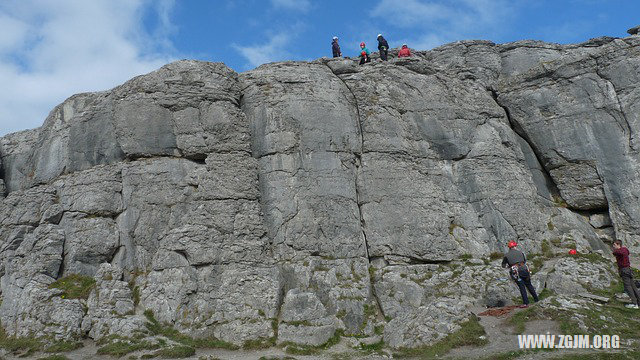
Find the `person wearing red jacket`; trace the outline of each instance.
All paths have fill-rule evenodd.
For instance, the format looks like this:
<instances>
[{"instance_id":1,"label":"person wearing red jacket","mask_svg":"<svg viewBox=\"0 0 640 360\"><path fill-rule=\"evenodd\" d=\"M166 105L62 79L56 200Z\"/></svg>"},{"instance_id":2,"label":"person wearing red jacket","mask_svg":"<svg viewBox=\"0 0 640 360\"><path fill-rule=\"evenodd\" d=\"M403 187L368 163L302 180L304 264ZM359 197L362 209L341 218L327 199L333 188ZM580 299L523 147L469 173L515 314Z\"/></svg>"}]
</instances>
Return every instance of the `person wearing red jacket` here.
<instances>
[{"instance_id":1,"label":"person wearing red jacket","mask_svg":"<svg viewBox=\"0 0 640 360\"><path fill-rule=\"evenodd\" d=\"M626 307L636 309L640 309L640 293L635 285L629 259L629 251L626 247L622 246L622 242L619 240L615 240L613 244L613 254L616 258L620 276L623 282L625 292L628 294L632 301L632 304L627 304Z\"/></svg>"},{"instance_id":2,"label":"person wearing red jacket","mask_svg":"<svg viewBox=\"0 0 640 360\"><path fill-rule=\"evenodd\" d=\"M403 44L401 49L398 54L398 57L410 57L411 55L410 49L408 48L407 44Z\"/></svg>"}]
</instances>

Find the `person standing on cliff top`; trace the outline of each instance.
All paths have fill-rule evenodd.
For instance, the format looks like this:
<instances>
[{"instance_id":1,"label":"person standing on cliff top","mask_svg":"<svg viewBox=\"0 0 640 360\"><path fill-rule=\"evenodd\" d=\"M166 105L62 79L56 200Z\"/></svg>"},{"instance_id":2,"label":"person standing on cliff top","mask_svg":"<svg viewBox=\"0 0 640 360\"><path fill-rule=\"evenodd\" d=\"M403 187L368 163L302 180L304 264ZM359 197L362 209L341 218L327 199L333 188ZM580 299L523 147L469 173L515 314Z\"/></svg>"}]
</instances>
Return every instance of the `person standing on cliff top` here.
<instances>
[{"instance_id":1,"label":"person standing on cliff top","mask_svg":"<svg viewBox=\"0 0 640 360\"><path fill-rule=\"evenodd\" d=\"M526 263L526 257L522 251L516 249L517 245L516 241L509 241L508 246L509 250L505 255L502 262L502 267L505 268L510 267L510 276L516 283L520 291L523 302L523 304L519 307L524 308L528 307L529 301L527 294L528 289L533 297L535 302L539 300L535 289L531 283L531 275L527 264Z\"/></svg>"},{"instance_id":2,"label":"person standing on cliff top","mask_svg":"<svg viewBox=\"0 0 640 360\"><path fill-rule=\"evenodd\" d=\"M381 35L383 34L378 34L377 38L378 42L378 47L380 55L381 60L383 61L387 61L388 50L389 46L387 40Z\"/></svg>"},{"instance_id":3,"label":"person standing on cliff top","mask_svg":"<svg viewBox=\"0 0 640 360\"><path fill-rule=\"evenodd\" d=\"M365 43L361 41L360 46L361 50L360 57L360 65L364 64L365 63L369 63L370 61L370 52L366 47Z\"/></svg>"},{"instance_id":4,"label":"person standing on cliff top","mask_svg":"<svg viewBox=\"0 0 640 360\"><path fill-rule=\"evenodd\" d=\"M615 240L613 244L613 254L616 258L616 260L619 270L619 274L623 282L625 292L626 292L631 299L632 304L624 305L629 308L640 309L640 293L634 282L632 270L630 266L629 255L629 251L626 247L622 246L622 242L619 240Z\"/></svg>"},{"instance_id":5,"label":"person standing on cliff top","mask_svg":"<svg viewBox=\"0 0 640 360\"><path fill-rule=\"evenodd\" d=\"M334 36L332 42L332 50L333 56L334 58L339 57L343 56L342 55L340 47L338 43L338 37L336 36Z\"/></svg>"}]
</instances>

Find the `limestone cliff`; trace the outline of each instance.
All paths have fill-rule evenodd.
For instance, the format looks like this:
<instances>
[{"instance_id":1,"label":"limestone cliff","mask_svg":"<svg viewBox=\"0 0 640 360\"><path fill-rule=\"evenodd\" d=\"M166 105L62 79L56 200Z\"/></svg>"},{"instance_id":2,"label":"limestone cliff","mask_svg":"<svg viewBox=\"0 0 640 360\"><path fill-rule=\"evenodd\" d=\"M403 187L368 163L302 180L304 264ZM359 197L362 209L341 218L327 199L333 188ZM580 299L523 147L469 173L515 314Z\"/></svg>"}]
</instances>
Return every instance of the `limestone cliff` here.
<instances>
[{"instance_id":1,"label":"limestone cliff","mask_svg":"<svg viewBox=\"0 0 640 360\"><path fill-rule=\"evenodd\" d=\"M1 181L0 230L1 324L11 334L99 339L112 334L127 336L144 329L143 310L152 310L157 319L196 336L213 337L237 344L260 339L320 345L342 328L345 334L373 337L383 328L383 340L391 347L410 347L432 342L457 329L473 303L507 301L517 294L495 259L508 240L517 239L528 254L547 254L546 264L534 277L538 286L578 292L586 285L610 284L611 276L584 276L590 284L573 284L551 269L579 259L548 258L574 247L581 253L608 251L604 243L618 237L637 250L640 239L640 50L640 37L598 39L574 46L525 41L499 45L484 41L460 41L407 58L358 66L350 59L273 63L239 75L222 64L180 60L105 92L75 95L54 109L40 128L0 137ZM67 299L51 283L72 273L95 277L98 283L87 299Z\"/></svg>"}]
</instances>

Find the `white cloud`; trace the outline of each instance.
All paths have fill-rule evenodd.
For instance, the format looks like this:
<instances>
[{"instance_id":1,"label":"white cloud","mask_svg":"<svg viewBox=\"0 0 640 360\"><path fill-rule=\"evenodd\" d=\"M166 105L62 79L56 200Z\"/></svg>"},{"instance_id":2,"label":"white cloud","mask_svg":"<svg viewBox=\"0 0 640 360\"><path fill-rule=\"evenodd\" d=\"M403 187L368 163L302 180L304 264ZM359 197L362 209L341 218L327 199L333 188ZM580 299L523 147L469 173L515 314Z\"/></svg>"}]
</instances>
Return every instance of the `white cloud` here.
<instances>
[{"instance_id":1,"label":"white cloud","mask_svg":"<svg viewBox=\"0 0 640 360\"><path fill-rule=\"evenodd\" d=\"M271 0L272 5L277 8L281 8L290 10L294 10L304 12L310 11L311 5L310 0Z\"/></svg>"},{"instance_id":2,"label":"white cloud","mask_svg":"<svg viewBox=\"0 0 640 360\"><path fill-rule=\"evenodd\" d=\"M381 0L370 13L372 17L385 19L389 24L415 33L414 37L405 40L410 47L418 49L428 49L449 42L477 36L483 33L499 32L510 17L509 13L522 1L492 0L405 0L401 2L392 0Z\"/></svg>"},{"instance_id":3,"label":"white cloud","mask_svg":"<svg viewBox=\"0 0 640 360\"><path fill-rule=\"evenodd\" d=\"M291 58L291 54L286 51L285 48L291 40L289 33L281 32L270 37L268 42L261 45L245 46L233 45L234 48L242 54L247 60L249 67L256 67L262 64Z\"/></svg>"},{"instance_id":4,"label":"white cloud","mask_svg":"<svg viewBox=\"0 0 640 360\"><path fill-rule=\"evenodd\" d=\"M145 0L61 0L53 1L31 0L0 2L0 26L3 30L0 36L0 77L2 84L0 88L0 135L27 128L40 126L51 109L66 98L76 93L109 89L137 75L149 72L172 60L168 54L172 47L166 36L174 30L169 16L175 0L164 0L156 2ZM158 28L148 33L142 27L143 12L153 10L159 18Z\"/></svg>"}]
</instances>

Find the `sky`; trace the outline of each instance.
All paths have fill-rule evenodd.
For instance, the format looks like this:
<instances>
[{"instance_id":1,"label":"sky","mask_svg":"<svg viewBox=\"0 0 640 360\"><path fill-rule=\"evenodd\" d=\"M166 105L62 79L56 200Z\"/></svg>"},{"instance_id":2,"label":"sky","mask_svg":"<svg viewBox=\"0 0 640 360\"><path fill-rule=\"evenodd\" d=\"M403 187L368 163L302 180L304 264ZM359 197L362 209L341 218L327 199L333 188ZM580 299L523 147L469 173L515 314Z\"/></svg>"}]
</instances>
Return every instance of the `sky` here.
<instances>
[{"instance_id":1,"label":"sky","mask_svg":"<svg viewBox=\"0 0 640 360\"><path fill-rule=\"evenodd\" d=\"M392 48L406 42L413 49L427 50L449 42L468 39L482 39L502 43L524 39L533 39L564 44L582 42L598 36L627 37L626 30L640 24L640 1L635 0L300 0L0 0L0 135L40 126L54 106L76 93L108 90L135 76L150 72L172 61L183 59L223 62L240 73L269 62L287 60L308 60L331 55L330 41L333 36L338 36L344 56L356 56L361 41L365 41L372 50L376 49L376 35L382 32Z\"/></svg>"}]
</instances>

